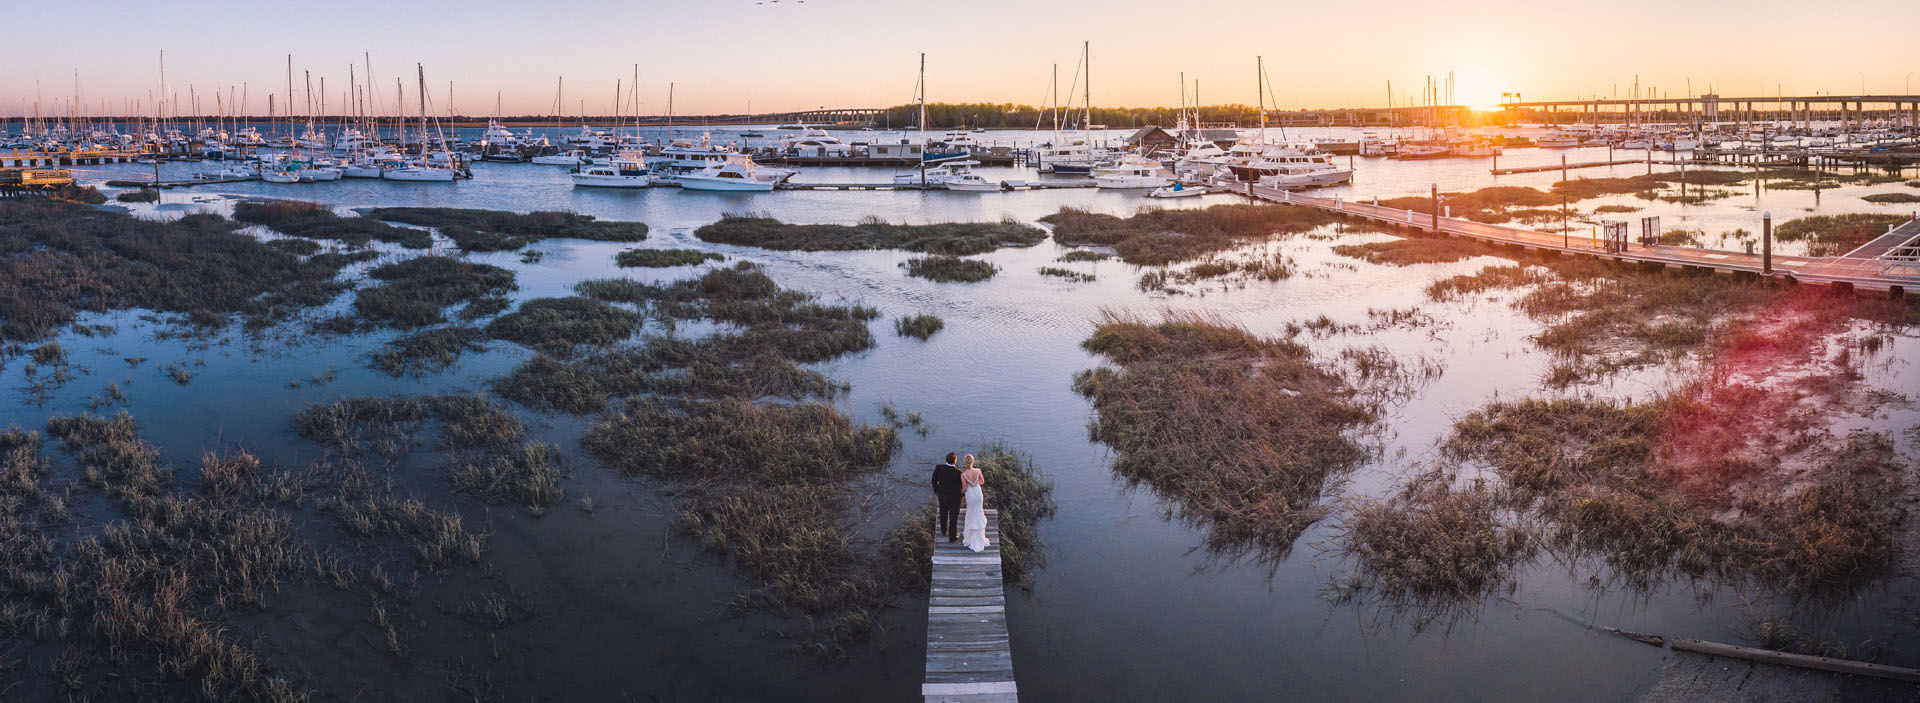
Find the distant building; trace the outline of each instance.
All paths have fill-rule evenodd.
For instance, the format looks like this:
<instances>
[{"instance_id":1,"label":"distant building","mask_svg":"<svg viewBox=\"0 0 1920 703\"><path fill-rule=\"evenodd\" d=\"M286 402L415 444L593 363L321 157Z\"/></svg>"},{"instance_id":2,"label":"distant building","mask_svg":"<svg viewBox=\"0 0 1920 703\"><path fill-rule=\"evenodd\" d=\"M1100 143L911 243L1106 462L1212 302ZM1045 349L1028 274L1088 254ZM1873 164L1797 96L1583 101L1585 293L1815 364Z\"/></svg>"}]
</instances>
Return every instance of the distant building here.
<instances>
[{"instance_id":1,"label":"distant building","mask_svg":"<svg viewBox=\"0 0 1920 703\"><path fill-rule=\"evenodd\" d=\"M1126 139L1125 143L1130 147L1140 147L1149 152L1175 146L1180 140L1173 132L1157 126L1148 126L1140 129ZM1189 129L1183 133L1188 139L1209 141L1224 149L1228 149L1238 142L1239 136L1238 132L1232 129Z\"/></svg>"},{"instance_id":2,"label":"distant building","mask_svg":"<svg viewBox=\"0 0 1920 703\"><path fill-rule=\"evenodd\" d=\"M916 161L922 159L922 144L912 143L903 140L898 143L875 143L868 146L868 157L876 158L908 159Z\"/></svg>"}]
</instances>

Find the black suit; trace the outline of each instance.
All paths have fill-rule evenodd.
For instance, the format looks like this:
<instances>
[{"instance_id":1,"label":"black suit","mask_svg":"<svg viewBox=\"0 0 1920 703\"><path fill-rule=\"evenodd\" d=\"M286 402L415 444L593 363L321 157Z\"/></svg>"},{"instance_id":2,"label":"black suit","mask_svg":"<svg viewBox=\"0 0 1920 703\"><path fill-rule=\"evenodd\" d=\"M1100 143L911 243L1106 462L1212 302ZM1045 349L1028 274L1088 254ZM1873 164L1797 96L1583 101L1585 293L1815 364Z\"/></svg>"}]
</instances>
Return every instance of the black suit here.
<instances>
[{"instance_id":1,"label":"black suit","mask_svg":"<svg viewBox=\"0 0 1920 703\"><path fill-rule=\"evenodd\" d=\"M933 490L938 500L938 532L943 533L951 540L957 539L958 532L957 528L963 493L961 473L953 464L940 464L934 469L931 482Z\"/></svg>"}]
</instances>

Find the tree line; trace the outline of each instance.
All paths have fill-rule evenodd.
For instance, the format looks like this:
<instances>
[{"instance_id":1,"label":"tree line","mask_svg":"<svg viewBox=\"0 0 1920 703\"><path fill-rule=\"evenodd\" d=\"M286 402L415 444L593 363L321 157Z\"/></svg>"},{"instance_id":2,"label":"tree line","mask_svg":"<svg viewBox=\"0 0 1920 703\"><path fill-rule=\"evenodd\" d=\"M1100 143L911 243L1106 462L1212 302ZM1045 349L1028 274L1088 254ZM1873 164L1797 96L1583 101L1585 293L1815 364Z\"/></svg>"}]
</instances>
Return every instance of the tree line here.
<instances>
[{"instance_id":1,"label":"tree line","mask_svg":"<svg viewBox=\"0 0 1920 703\"><path fill-rule=\"evenodd\" d=\"M968 127L1020 129L1053 129L1056 110L1010 103L928 103L926 107L928 129ZM1120 108L1096 107L1091 110L1091 123L1112 128L1126 128L1146 126L1173 127L1179 121L1181 111L1178 107ZM1246 125L1259 123L1258 111L1255 107L1239 104L1202 106L1197 110L1199 121L1204 124L1228 123ZM898 129L917 126L920 107L916 103L889 107L876 120L876 124ZM1058 111L1059 126L1079 128L1083 111L1075 108Z\"/></svg>"}]
</instances>

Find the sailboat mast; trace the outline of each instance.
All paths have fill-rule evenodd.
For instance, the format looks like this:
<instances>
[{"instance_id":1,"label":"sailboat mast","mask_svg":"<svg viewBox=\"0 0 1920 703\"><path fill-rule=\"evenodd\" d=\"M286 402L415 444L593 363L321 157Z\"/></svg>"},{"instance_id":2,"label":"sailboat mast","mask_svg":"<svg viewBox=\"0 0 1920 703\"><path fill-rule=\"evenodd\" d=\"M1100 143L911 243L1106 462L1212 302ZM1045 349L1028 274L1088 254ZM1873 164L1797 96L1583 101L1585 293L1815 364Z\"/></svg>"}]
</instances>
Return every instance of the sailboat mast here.
<instances>
[{"instance_id":1,"label":"sailboat mast","mask_svg":"<svg viewBox=\"0 0 1920 703\"><path fill-rule=\"evenodd\" d=\"M426 117L424 83L424 71L423 64L417 63L419 108L422 128L421 137L421 154L424 159L428 153L428 125Z\"/></svg>"},{"instance_id":2,"label":"sailboat mast","mask_svg":"<svg viewBox=\"0 0 1920 703\"><path fill-rule=\"evenodd\" d=\"M1090 150L1092 146L1091 128L1090 75L1091 71L1090 60L1090 41L1084 41L1083 46L1083 63L1085 68L1083 86L1083 129L1085 136L1085 142Z\"/></svg>"},{"instance_id":3,"label":"sailboat mast","mask_svg":"<svg viewBox=\"0 0 1920 703\"><path fill-rule=\"evenodd\" d=\"M1258 101L1257 108L1259 115L1259 142L1264 145L1267 141L1266 130L1266 118L1264 100L1264 82L1261 78L1264 73L1263 56L1256 56L1257 74L1256 78Z\"/></svg>"}]
</instances>

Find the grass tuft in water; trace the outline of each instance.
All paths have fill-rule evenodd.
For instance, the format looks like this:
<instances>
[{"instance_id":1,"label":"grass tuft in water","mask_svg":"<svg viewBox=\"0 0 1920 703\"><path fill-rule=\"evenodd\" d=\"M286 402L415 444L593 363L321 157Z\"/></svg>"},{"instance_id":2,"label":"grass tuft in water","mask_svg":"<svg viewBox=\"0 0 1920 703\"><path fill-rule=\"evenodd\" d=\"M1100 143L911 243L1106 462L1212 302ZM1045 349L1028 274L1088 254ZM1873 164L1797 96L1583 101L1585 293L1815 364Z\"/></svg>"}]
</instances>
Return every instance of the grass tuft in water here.
<instances>
[{"instance_id":1,"label":"grass tuft in water","mask_svg":"<svg viewBox=\"0 0 1920 703\"><path fill-rule=\"evenodd\" d=\"M937 255L911 259L900 265L907 269L908 275L938 282L979 282L992 278L999 268L988 262L951 256Z\"/></svg>"},{"instance_id":2,"label":"grass tuft in water","mask_svg":"<svg viewBox=\"0 0 1920 703\"><path fill-rule=\"evenodd\" d=\"M922 225L892 224L876 218L868 218L856 225L800 225L783 223L766 216L726 214L718 221L695 230L695 236L704 241L781 250L819 251L890 249L959 256L979 254L1005 247L1024 247L1034 245L1046 239L1046 233L1038 228L1016 222L945 223Z\"/></svg>"},{"instance_id":3,"label":"grass tuft in water","mask_svg":"<svg viewBox=\"0 0 1920 703\"><path fill-rule=\"evenodd\" d=\"M714 252L680 248L682 249L632 249L619 252L616 257L617 265L623 267L639 267L660 268L698 265L707 261L724 261L725 255Z\"/></svg>"},{"instance_id":4,"label":"grass tuft in water","mask_svg":"<svg viewBox=\"0 0 1920 703\"><path fill-rule=\"evenodd\" d=\"M925 341L945 326L943 320L937 316L922 314L897 319L895 325L897 336L917 338Z\"/></svg>"},{"instance_id":5,"label":"grass tuft in water","mask_svg":"<svg viewBox=\"0 0 1920 703\"><path fill-rule=\"evenodd\" d=\"M388 207L369 210L365 217L375 220L385 220L435 228L466 251L475 252L515 250L547 238L565 238L623 242L640 241L646 238L647 227L644 223L598 221L593 216L554 211L540 211L524 214L491 210L426 207Z\"/></svg>"}]
</instances>

